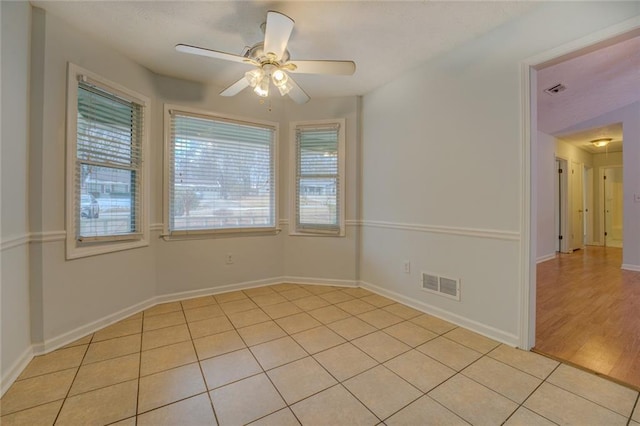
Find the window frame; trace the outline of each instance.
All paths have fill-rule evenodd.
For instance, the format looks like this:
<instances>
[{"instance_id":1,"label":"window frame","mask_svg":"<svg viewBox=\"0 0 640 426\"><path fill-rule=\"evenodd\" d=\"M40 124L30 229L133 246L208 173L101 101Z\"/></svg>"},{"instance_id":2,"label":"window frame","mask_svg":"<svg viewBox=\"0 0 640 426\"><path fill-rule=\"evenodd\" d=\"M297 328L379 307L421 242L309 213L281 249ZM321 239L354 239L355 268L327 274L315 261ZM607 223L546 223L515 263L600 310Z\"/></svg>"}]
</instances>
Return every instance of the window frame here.
<instances>
[{"instance_id":1,"label":"window frame","mask_svg":"<svg viewBox=\"0 0 640 426\"><path fill-rule=\"evenodd\" d=\"M202 109L173 104L164 104L164 114L163 118L164 136L163 210L163 239L168 241L177 240L256 235L273 235L280 232L279 223L279 172L278 168L279 162L279 123L265 120L219 113ZM170 151L171 147L171 111L176 111L204 118L234 121L239 123L254 124L260 126L272 127L274 131L273 142L273 156L272 160L273 168L273 213L274 217L273 226L269 227L252 227L218 228L187 230L171 230L170 204L171 172L172 168Z\"/></svg>"},{"instance_id":2,"label":"window frame","mask_svg":"<svg viewBox=\"0 0 640 426\"><path fill-rule=\"evenodd\" d=\"M289 235L294 236L342 237L346 235L345 227L346 207L345 203L346 175L345 167L346 163L346 119L342 118L334 119L312 120L290 122L290 142L289 146L290 156L289 160L290 164L290 180L289 225ZM338 194L337 201L340 207L338 216L339 226L339 232L329 232L321 227L315 228L307 227L301 228L298 222L297 201L297 183L298 163L297 140L296 132L298 128L307 127L316 127L331 126L336 124L339 128L338 135Z\"/></svg>"},{"instance_id":3,"label":"window frame","mask_svg":"<svg viewBox=\"0 0 640 426\"><path fill-rule=\"evenodd\" d=\"M147 164L148 150L150 110L150 99L146 96L107 79L95 73L80 67L72 63L68 63L67 84L66 127L66 182L65 195L66 259L74 259L148 246L149 242L148 208L149 204L149 169ZM142 137L140 141L141 161L137 174L140 180L138 210L136 219L139 226L139 231L131 234L118 234L101 236L93 240L82 242L77 238L77 218L76 211L79 207L75 191L77 150L78 81L82 76L108 93L138 104L143 108L142 129Z\"/></svg>"}]
</instances>

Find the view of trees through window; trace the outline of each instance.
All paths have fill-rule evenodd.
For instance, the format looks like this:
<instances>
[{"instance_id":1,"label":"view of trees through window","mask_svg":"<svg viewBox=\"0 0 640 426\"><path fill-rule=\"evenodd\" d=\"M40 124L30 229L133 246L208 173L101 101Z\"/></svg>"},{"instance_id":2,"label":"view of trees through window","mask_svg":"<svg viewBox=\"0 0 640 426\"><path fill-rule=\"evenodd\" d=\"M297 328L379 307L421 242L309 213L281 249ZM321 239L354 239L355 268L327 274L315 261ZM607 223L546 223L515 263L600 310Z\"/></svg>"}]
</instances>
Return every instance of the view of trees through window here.
<instances>
[{"instance_id":1,"label":"view of trees through window","mask_svg":"<svg viewBox=\"0 0 640 426\"><path fill-rule=\"evenodd\" d=\"M140 144L142 120L141 106L118 98L93 86L80 83L78 90L76 186L76 215L79 225L77 231L79 237L95 237L133 233L137 231L136 197L141 153Z\"/></svg>"},{"instance_id":2,"label":"view of trees through window","mask_svg":"<svg viewBox=\"0 0 640 426\"><path fill-rule=\"evenodd\" d=\"M173 112L171 116L171 141L170 152L171 164L170 195L170 227L171 231L238 228L275 227L274 166L274 128L268 127Z\"/></svg>"}]
</instances>

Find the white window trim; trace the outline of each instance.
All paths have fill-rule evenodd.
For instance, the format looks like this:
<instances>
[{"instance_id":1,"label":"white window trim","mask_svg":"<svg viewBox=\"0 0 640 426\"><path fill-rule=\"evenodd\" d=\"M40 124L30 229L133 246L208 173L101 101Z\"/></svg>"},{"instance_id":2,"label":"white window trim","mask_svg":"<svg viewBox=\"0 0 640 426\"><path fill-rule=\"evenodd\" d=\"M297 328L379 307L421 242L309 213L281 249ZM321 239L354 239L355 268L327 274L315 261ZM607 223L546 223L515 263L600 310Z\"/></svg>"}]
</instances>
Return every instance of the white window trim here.
<instances>
[{"instance_id":1,"label":"white window trim","mask_svg":"<svg viewBox=\"0 0 640 426\"><path fill-rule=\"evenodd\" d=\"M344 118L333 119L290 122L289 150L290 154L289 159L290 166L289 215L289 235L294 236L340 237L345 237L345 215L346 207L345 202L346 174L345 170L346 136L346 121ZM341 207L339 217L339 233L329 233L311 229L303 230L297 228L296 195L297 154L296 135L296 128L306 126L315 126L330 125L335 124L339 125L338 140L338 170L339 182L338 187L339 194L338 201Z\"/></svg>"},{"instance_id":2,"label":"white window trim","mask_svg":"<svg viewBox=\"0 0 640 426\"><path fill-rule=\"evenodd\" d=\"M65 221L66 227L66 259L74 259L142 247L149 245L149 227L148 223L149 201L149 168L146 160L148 156L149 123L151 114L149 98L141 94L69 62L68 67L67 92L66 143L66 203ZM76 199L74 191L77 133L77 104L78 76L84 76L104 87L110 92L131 100L142 105L145 110L143 128L141 174L142 181L140 185L141 195L139 216L140 232L132 235L117 235L100 237L98 242L91 244L78 244L76 236Z\"/></svg>"},{"instance_id":3,"label":"white window trim","mask_svg":"<svg viewBox=\"0 0 640 426\"><path fill-rule=\"evenodd\" d=\"M217 113L201 109L172 104L164 104L164 117L163 121L164 135L164 149L163 154L164 158L163 181L163 220L164 224L162 238L166 241L192 239L203 239L219 237L254 236L278 234L281 230L279 226L279 173L278 169L279 147L279 123L240 116ZM171 111L175 111L198 115L211 118L217 118L274 127L274 148L273 152L274 182L274 227L205 229L172 231L169 228L170 222L170 202L169 198L171 167L172 167L169 153L171 141Z\"/></svg>"}]
</instances>

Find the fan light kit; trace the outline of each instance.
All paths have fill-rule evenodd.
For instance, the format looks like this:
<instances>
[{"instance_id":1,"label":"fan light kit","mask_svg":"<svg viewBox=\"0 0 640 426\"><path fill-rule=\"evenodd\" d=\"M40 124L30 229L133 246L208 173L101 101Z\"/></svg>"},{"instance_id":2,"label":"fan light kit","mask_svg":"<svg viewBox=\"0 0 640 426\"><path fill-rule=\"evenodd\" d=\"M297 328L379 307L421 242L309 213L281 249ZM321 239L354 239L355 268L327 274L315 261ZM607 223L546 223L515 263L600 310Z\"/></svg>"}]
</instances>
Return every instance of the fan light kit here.
<instances>
[{"instance_id":1,"label":"fan light kit","mask_svg":"<svg viewBox=\"0 0 640 426\"><path fill-rule=\"evenodd\" d=\"M261 97L268 97L272 82L282 96L287 95L300 104L306 103L310 98L288 73L312 74L351 75L355 72L355 62L349 61L314 60L289 61L290 57L287 46L295 22L286 15L273 11L268 11L266 22L263 26L265 35L264 42L260 42L248 49L246 53L242 56L184 44L175 45L176 51L247 64L256 67L245 73L243 77L221 92L221 96L233 96L248 87L252 87L254 92Z\"/></svg>"},{"instance_id":2,"label":"fan light kit","mask_svg":"<svg viewBox=\"0 0 640 426\"><path fill-rule=\"evenodd\" d=\"M594 146L599 147L604 147L608 145L612 140L612 138L600 138L598 139L597 139L590 141Z\"/></svg>"}]
</instances>

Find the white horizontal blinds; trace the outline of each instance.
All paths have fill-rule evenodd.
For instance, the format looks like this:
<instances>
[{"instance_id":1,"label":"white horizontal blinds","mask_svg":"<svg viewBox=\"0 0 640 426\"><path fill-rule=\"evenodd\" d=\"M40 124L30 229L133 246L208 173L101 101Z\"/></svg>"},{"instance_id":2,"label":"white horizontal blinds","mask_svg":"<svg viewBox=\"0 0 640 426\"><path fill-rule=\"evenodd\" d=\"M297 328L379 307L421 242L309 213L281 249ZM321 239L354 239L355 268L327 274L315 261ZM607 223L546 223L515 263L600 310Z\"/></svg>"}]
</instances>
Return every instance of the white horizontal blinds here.
<instances>
[{"instance_id":1,"label":"white horizontal blinds","mask_svg":"<svg viewBox=\"0 0 640 426\"><path fill-rule=\"evenodd\" d=\"M275 228L275 204L274 169L275 127L183 112L171 111L169 208L170 216L170 232L264 228Z\"/></svg>"},{"instance_id":2,"label":"white horizontal blinds","mask_svg":"<svg viewBox=\"0 0 640 426\"><path fill-rule=\"evenodd\" d=\"M75 190L76 226L76 234L79 241L88 242L125 237L137 236L140 232L140 200L144 107L139 103L116 95L80 76L77 91L77 118Z\"/></svg>"},{"instance_id":3,"label":"white horizontal blinds","mask_svg":"<svg viewBox=\"0 0 640 426\"><path fill-rule=\"evenodd\" d=\"M340 233L340 218L339 187L339 125L332 124L327 126L316 127L296 127L296 225L298 230L319 232Z\"/></svg>"}]
</instances>

